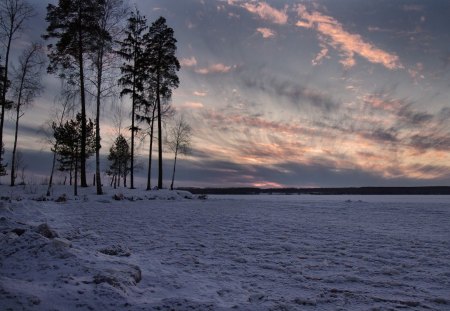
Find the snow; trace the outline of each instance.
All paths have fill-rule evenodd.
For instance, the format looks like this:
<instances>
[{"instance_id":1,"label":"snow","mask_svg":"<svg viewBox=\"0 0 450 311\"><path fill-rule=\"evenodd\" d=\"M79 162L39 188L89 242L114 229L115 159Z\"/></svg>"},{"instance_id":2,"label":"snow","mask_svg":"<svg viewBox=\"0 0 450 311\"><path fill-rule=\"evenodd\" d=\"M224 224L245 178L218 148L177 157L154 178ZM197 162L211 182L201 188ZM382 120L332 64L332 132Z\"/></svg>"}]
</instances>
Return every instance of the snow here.
<instances>
[{"instance_id":1,"label":"snow","mask_svg":"<svg viewBox=\"0 0 450 311\"><path fill-rule=\"evenodd\" d=\"M442 196L262 196L210 196L204 201L186 192L162 190L147 191L107 188L104 196L95 196L93 188L81 189L78 199L70 195L72 189L61 187L54 189L51 201L42 201L45 189L0 186L0 310L381 310L396 309L419 310L450 310L450 197ZM55 202L65 192L67 201Z\"/></svg>"}]
</instances>

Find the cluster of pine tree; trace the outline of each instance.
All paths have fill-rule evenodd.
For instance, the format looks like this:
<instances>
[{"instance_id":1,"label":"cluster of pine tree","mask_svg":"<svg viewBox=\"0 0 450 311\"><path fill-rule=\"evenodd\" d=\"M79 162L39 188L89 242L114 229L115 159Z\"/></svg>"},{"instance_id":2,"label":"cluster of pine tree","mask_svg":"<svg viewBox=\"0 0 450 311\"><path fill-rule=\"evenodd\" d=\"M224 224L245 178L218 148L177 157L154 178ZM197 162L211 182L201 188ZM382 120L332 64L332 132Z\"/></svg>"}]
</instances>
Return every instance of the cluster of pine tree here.
<instances>
[{"instance_id":1,"label":"cluster of pine tree","mask_svg":"<svg viewBox=\"0 0 450 311\"><path fill-rule=\"evenodd\" d=\"M62 114L60 121L52 123L54 160L49 185L49 193L52 183L55 166L59 163L58 169L69 173L69 181L73 186L76 195L78 182L81 187L87 187L86 160L95 154L95 182L97 194L102 194L100 155L100 140L101 112L107 100L119 96L131 98L130 144L122 134L117 137L108 157L110 164L107 172L111 177L111 184L119 185L121 180L126 187L128 175L130 188L134 188L134 174L136 163L136 136L140 129L139 124L146 123L149 133L149 160L147 189L151 188L150 179L154 136L158 145L158 188L163 188L163 146L162 121L171 112L170 104L173 89L178 87L179 79L177 75L180 65L175 55L177 47L173 29L167 26L165 18L161 17L149 25L137 8L130 11L124 0L58 0L57 4L48 4L46 18L48 25L43 38L47 41L48 73L57 75L69 89L72 97L78 102L73 110L72 119ZM9 92L10 79L8 75L9 53L12 41L17 38L27 20L34 15L34 9L24 0L2 0L0 7L0 30L6 40L4 62L0 67L0 102L1 106L0 143L0 176L6 174L6 165L3 159L3 127L5 111L14 106L17 110L14 153L16 149L19 119L23 114L23 106L33 100L41 90L39 70L44 63L40 57L43 50L40 45L34 44L21 58L21 72L14 76L15 87L14 92ZM95 101L95 114L93 122L87 115L87 105L90 99ZM14 185L14 154L13 154L10 185ZM7 97L11 93L15 93L12 101Z\"/></svg>"},{"instance_id":2,"label":"cluster of pine tree","mask_svg":"<svg viewBox=\"0 0 450 311\"><path fill-rule=\"evenodd\" d=\"M172 89L178 87L179 81L177 74L180 66L175 54L176 50L176 41L173 30L166 25L166 21L162 16L148 27L146 19L136 10L131 12L124 29L122 38L118 38L119 31L111 25L118 25L118 14L124 13L120 9L124 4L119 0L60 0L58 5L49 5L47 9L47 20L49 24L45 38L57 40L55 44L49 44L50 65L47 71L57 73L73 85L79 86L81 112L77 119L80 123L79 152L76 157L80 162L81 186L87 186L86 175L86 159L90 156L89 126L86 115L86 71L85 67L90 65L91 72L95 74L95 94L97 103L94 141L96 158L96 185L98 194L102 194L99 151L100 147L100 108L103 97L103 76L107 74L105 64L112 54L118 54L122 60L121 76L118 82L121 87L120 96L131 96L131 140L129 163L123 161L121 152L113 152L123 149L123 137L118 137L108 158L112 162L109 173L119 182L121 175L125 183L128 172L130 176L130 188L134 188L135 148L135 137L138 130L137 122L145 121L151 126L150 145L152 145L154 121L157 121L158 131L158 147L159 157L158 188L162 188L163 175L162 166L162 131L163 103L168 103L171 97ZM55 130L56 146L65 145L57 136ZM59 152L60 148L55 148L61 162L63 158ZM153 154L150 148L149 158ZM78 160L75 160L75 167L77 167Z\"/></svg>"}]
</instances>

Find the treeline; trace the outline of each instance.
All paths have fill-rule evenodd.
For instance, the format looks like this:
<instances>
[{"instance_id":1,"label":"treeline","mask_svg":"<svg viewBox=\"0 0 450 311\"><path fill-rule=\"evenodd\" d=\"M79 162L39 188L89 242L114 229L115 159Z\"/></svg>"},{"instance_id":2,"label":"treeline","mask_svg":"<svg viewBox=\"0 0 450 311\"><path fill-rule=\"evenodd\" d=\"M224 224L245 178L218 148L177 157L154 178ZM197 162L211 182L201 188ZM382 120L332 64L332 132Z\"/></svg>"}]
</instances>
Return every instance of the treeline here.
<instances>
[{"instance_id":1,"label":"treeline","mask_svg":"<svg viewBox=\"0 0 450 311\"><path fill-rule=\"evenodd\" d=\"M46 49L41 42L32 43L19 59L14 71L10 70L11 66L10 52L13 42L19 38L27 23L35 13L33 8L26 0L2 0L0 7L0 33L4 47L0 69L0 96L1 113L0 136L0 176L7 174L7 163L3 160L4 150L3 130L6 110L15 110L15 135L10 170L11 186L15 185L17 174L16 152L19 129L19 119L24 115L25 109L42 92L41 77L47 63L47 73L55 75L62 81L59 113L49 122L49 141L54 155L47 193L50 194L55 169L67 172L76 196L78 186L87 187L86 160L95 155L95 177L93 183L96 187L97 194L102 194L102 176L100 155L101 143L101 112L104 107L111 107L116 97L129 98L131 102L129 140L121 133L121 123L116 138L108 156L109 166L106 172L111 178L111 185L118 186L122 184L133 189L136 164L136 140L147 138L149 144L147 189L151 189L151 165L155 137L158 151L158 188L163 188L163 141L174 154L174 163L171 186L173 188L177 156L189 152L191 128L182 117L174 118L175 113L170 104L173 90L178 87L180 82L177 73L181 69L176 54L177 47L173 29L168 26L163 16L150 24L137 8L131 10L123 0L59 0L57 5L48 4L46 17L47 29L41 36L46 42ZM167 137L163 140L163 123L169 120L175 120L172 129L167 132ZM95 112L92 120L87 114L88 101L95 102Z\"/></svg>"},{"instance_id":2,"label":"treeline","mask_svg":"<svg viewBox=\"0 0 450 311\"><path fill-rule=\"evenodd\" d=\"M307 194L312 195L450 195L450 187L440 186L432 186L428 187L366 187L330 188L265 188L267 189L248 187L226 188L180 188L189 191L195 194L237 195L258 195L262 194L267 195L303 195Z\"/></svg>"}]
</instances>

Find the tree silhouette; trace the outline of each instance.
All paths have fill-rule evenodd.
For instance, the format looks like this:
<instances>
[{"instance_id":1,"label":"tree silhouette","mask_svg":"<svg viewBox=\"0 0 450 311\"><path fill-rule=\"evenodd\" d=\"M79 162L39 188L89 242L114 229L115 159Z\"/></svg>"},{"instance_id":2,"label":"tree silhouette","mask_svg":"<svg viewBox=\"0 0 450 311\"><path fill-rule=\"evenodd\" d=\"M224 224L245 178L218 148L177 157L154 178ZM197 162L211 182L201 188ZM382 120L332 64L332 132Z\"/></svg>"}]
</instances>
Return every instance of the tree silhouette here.
<instances>
[{"instance_id":1,"label":"tree silhouette","mask_svg":"<svg viewBox=\"0 0 450 311\"><path fill-rule=\"evenodd\" d=\"M61 157L57 160L60 162L62 170L70 170L74 168L75 181L74 182L74 195L78 195L77 189L78 185L78 165L82 160L81 147L85 145L85 156L89 157L95 153L95 144L94 123L89 119L86 123L86 139L84 142L81 134L82 122L82 117L80 113L78 113L75 119L69 120L61 125L53 124L54 137L56 141L55 148L55 152Z\"/></svg>"},{"instance_id":2,"label":"tree silhouette","mask_svg":"<svg viewBox=\"0 0 450 311\"><path fill-rule=\"evenodd\" d=\"M166 21L164 17L159 17L151 26L148 33L149 36L146 49L146 58L150 72L150 76L155 86L155 96L157 109L158 127L158 188L162 188L163 184L162 151L162 113L161 106L162 98L170 99L171 95L171 90L178 87L179 83L177 72L180 68L179 62L175 55L177 47L173 29L166 25Z\"/></svg>"},{"instance_id":3,"label":"tree silhouette","mask_svg":"<svg viewBox=\"0 0 450 311\"><path fill-rule=\"evenodd\" d=\"M120 44L120 48L118 53L125 61L121 67L122 75L118 82L124 87L121 92L121 96L130 95L132 100L131 123L131 154L130 177L130 188L134 189L134 155L135 135L138 129L135 125L135 115L139 100L140 93L142 92L143 86L143 62L144 38L144 32L147 27L147 22L145 17L140 15L139 11L137 9L131 13L125 32L126 37L124 39Z\"/></svg>"},{"instance_id":4,"label":"tree silhouette","mask_svg":"<svg viewBox=\"0 0 450 311\"><path fill-rule=\"evenodd\" d=\"M108 173L112 176L112 183L114 180L114 189L116 186L120 186L120 178L123 178L124 186L126 188L126 177L130 168L130 163L131 157L130 148L128 143L126 139L120 134L116 139L113 145L110 149L110 152L107 159L111 162Z\"/></svg>"},{"instance_id":5,"label":"tree silhouette","mask_svg":"<svg viewBox=\"0 0 450 311\"><path fill-rule=\"evenodd\" d=\"M81 141L87 142L86 98L85 89L85 57L90 53L94 53L98 47L98 42L109 36L108 33L101 29L98 22L101 18L101 7L104 3L104 0L59 0L58 5L49 4L47 7L47 13L46 20L49 24L47 28L47 33L43 36L45 40L53 39L57 40L56 44L48 44L50 64L48 68L49 73L59 72L60 77L66 79L71 83L79 86L79 90L81 107ZM87 187L86 176L86 143L80 145L81 151L81 175L81 187Z\"/></svg>"},{"instance_id":6,"label":"tree silhouette","mask_svg":"<svg viewBox=\"0 0 450 311\"><path fill-rule=\"evenodd\" d=\"M96 171L95 178L96 191L98 195L102 194L102 186L100 168L100 139L100 115L102 102L106 97L116 95L116 88L117 82L116 78L118 57L114 52L114 47L117 43L118 38L122 31L122 23L126 16L127 11L122 0L104 0L100 5L100 18L98 21L98 29L99 31L96 52L91 54L93 72L95 77L91 80L94 87L94 94L96 102L96 119L95 123L96 141L95 166Z\"/></svg>"},{"instance_id":7,"label":"tree silhouette","mask_svg":"<svg viewBox=\"0 0 450 311\"><path fill-rule=\"evenodd\" d=\"M11 105L8 105L7 95L9 80L8 76L9 72L9 59L12 42L16 39L23 29L26 21L34 15L34 10L25 0L2 0L0 3L0 42L4 47L5 56L3 70L0 70L1 75L0 90L1 91L0 98L1 111L0 120L0 148L3 154L3 148L4 144L3 139L3 134L5 111ZM0 154L0 176L5 174L5 165L2 164L2 157Z\"/></svg>"},{"instance_id":8,"label":"tree silhouette","mask_svg":"<svg viewBox=\"0 0 450 311\"><path fill-rule=\"evenodd\" d=\"M0 147L0 176L5 176L6 174L6 164L3 164L4 144L5 143L1 142ZM0 75L3 79L0 79L0 90L1 94L6 93L6 89L9 87L9 83L8 79L6 85L3 80L5 68L0 64ZM3 97L0 97L0 104L2 107L2 111L4 112L6 108L6 106L11 106L9 102L4 101Z\"/></svg>"},{"instance_id":9,"label":"tree silhouette","mask_svg":"<svg viewBox=\"0 0 450 311\"><path fill-rule=\"evenodd\" d=\"M173 190L174 181L178 154L182 154L187 155L190 151L190 144L191 140L192 130L191 126L184 120L183 115L176 120L174 125L169 132L168 139L168 145L170 149L174 152L174 160L172 178L170 189Z\"/></svg>"},{"instance_id":10,"label":"tree silhouette","mask_svg":"<svg viewBox=\"0 0 450 311\"><path fill-rule=\"evenodd\" d=\"M16 112L15 131L12 156L11 175L11 180L10 185L14 186L17 173L15 172L16 168L16 161L18 157L16 157L17 146L19 126L19 121L23 114L24 107L30 105L36 96L42 91L41 76L42 70L45 63L42 51L41 46L37 44L32 44L29 48L25 50L19 59L19 66L13 76L12 83L12 87L15 99L14 106Z\"/></svg>"}]
</instances>

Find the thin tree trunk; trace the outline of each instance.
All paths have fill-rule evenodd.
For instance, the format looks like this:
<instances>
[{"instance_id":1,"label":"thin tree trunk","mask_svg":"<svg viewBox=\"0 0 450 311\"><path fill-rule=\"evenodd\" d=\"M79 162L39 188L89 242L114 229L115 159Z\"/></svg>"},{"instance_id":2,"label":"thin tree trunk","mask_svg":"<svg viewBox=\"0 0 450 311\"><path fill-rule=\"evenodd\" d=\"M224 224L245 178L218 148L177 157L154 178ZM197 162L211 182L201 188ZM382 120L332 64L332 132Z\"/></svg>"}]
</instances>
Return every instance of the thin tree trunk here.
<instances>
[{"instance_id":1,"label":"thin tree trunk","mask_svg":"<svg viewBox=\"0 0 450 311\"><path fill-rule=\"evenodd\" d=\"M75 160L75 174L74 191L74 196L78 196L78 159L78 155L77 155ZM76 149L76 154L79 154L78 153L78 146Z\"/></svg>"},{"instance_id":2,"label":"thin tree trunk","mask_svg":"<svg viewBox=\"0 0 450 311\"><path fill-rule=\"evenodd\" d=\"M53 182L53 178L54 170L56 162L56 152L53 153L53 158L51 172L49 180L49 182L47 190L46 196L50 196L52 184Z\"/></svg>"},{"instance_id":3,"label":"thin tree trunk","mask_svg":"<svg viewBox=\"0 0 450 311\"><path fill-rule=\"evenodd\" d=\"M10 186L14 186L15 185L16 173L15 171L16 167L16 154L18 135L18 130L20 115L20 109L21 93L22 93L20 88L16 112L15 133L12 156L11 175L11 182Z\"/></svg>"},{"instance_id":4,"label":"thin tree trunk","mask_svg":"<svg viewBox=\"0 0 450 311\"><path fill-rule=\"evenodd\" d=\"M152 118L151 121L150 140L149 154L148 165L147 187L146 191L147 190L151 190L151 175L152 157L153 140L154 130L154 122L155 108L153 108Z\"/></svg>"},{"instance_id":5,"label":"thin tree trunk","mask_svg":"<svg viewBox=\"0 0 450 311\"><path fill-rule=\"evenodd\" d=\"M173 170L172 179L171 183L170 190L173 190L174 181L176 166L177 158L178 146L176 146L175 154L174 163Z\"/></svg>"},{"instance_id":6,"label":"thin tree trunk","mask_svg":"<svg viewBox=\"0 0 450 311\"><path fill-rule=\"evenodd\" d=\"M2 103L1 107L0 128L0 153L3 147L3 133L4 123L6 100L7 88L8 74L9 56L12 38L12 36L12 25L9 33L11 34L11 35L8 36L8 41L6 49L5 61L4 70L5 70L4 77L2 77L3 81L3 89L1 101ZM2 164L0 161L0 165Z\"/></svg>"},{"instance_id":7,"label":"thin tree trunk","mask_svg":"<svg viewBox=\"0 0 450 311\"><path fill-rule=\"evenodd\" d=\"M101 93L102 78L103 56L103 48L100 49L97 61L98 62L97 67L98 72L97 79L97 96L96 119L96 175L96 187L97 195L103 194L101 182L100 167L100 154L99 154L101 146L100 143L100 115Z\"/></svg>"},{"instance_id":8,"label":"thin tree trunk","mask_svg":"<svg viewBox=\"0 0 450 311\"><path fill-rule=\"evenodd\" d=\"M78 58L80 78L80 86L81 108L82 125L81 134L81 154L80 152L81 187L87 187L86 170L86 125L86 100L85 96L84 73L83 48L81 25L81 6L79 12L79 16L78 45Z\"/></svg>"},{"instance_id":9,"label":"thin tree trunk","mask_svg":"<svg viewBox=\"0 0 450 311\"><path fill-rule=\"evenodd\" d=\"M135 135L134 127L135 113L136 91L135 87L136 81L135 72L133 72L133 79L132 100L132 116L131 137L131 160L130 181L130 188L134 190L134 133Z\"/></svg>"},{"instance_id":10,"label":"thin tree trunk","mask_svg":"<svg viewBox=\"0 0 450 311\"><path fill-rule=\"evenodd\" d=\"M162 137L161 112L160 91L160 74L158 69L157 76L157 83L156 90L157 102L158 124L158 166L159 164L158 171L158 188L162 190L163 184L163 170L162 166L163 162L162 155Z\"/></svg>"}]
</instances>

